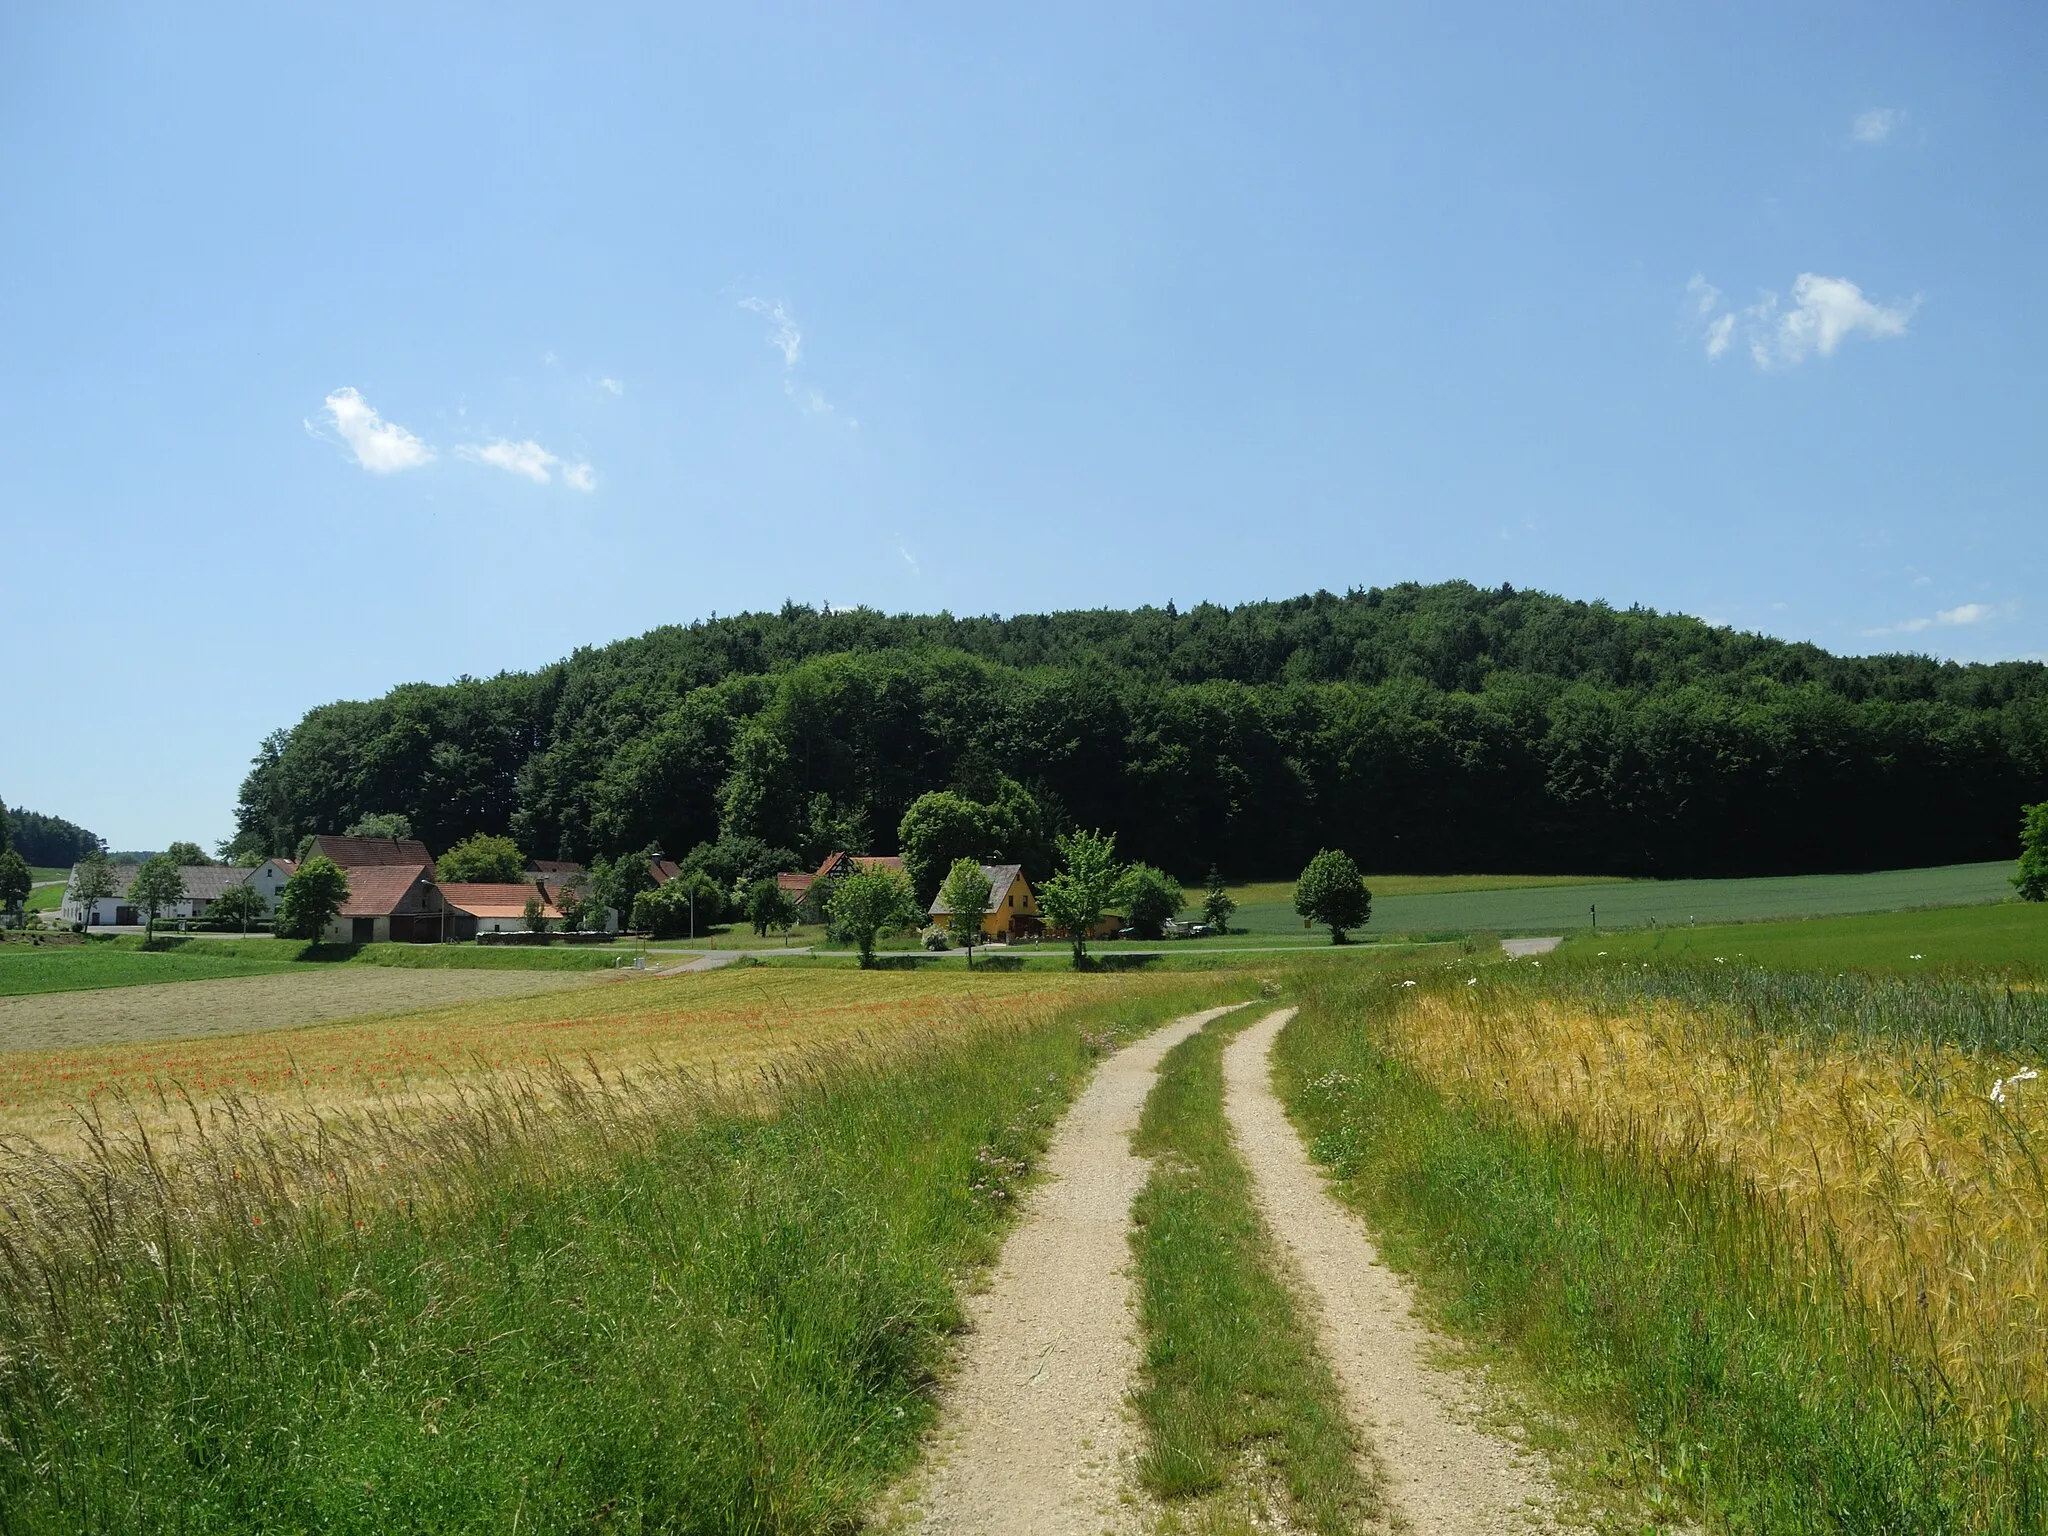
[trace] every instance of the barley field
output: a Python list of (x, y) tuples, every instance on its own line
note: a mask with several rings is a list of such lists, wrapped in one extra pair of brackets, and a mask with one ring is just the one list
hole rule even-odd
[(1546, 1392), (1609, 1435), (1591, 1476), (1596, 1497), (1712, 1516), (1734, 1530), (2040, 1531), (2048, 1518), (2048, 1079), (2034, 1075), (2048, 1053), (2048, 995), (1992, 975), (1888, 976), (1752, 969), (1710, 961), (1702, 967), (1443, 966), (1363, 980), (1313, 977), (1301, 1028), (1283, 1041), (1283, 1085), (1317, 1152), (1455, 1329), (1507, 1348)]

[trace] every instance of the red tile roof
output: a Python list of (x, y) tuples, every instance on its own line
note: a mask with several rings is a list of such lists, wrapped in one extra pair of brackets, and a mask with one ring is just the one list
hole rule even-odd
[(349, 894), (337, 914), (343, 917), (363, 917), (386, 916), (398, 912), (417, 912), (433, 910), (434, 904), (424, 883), (428, 874), (427, 865), (376, 865), (348, 870)]
[(424, 843), (411, 839), (357, 837), (323, 834), (315, 836), (309, 855), (323, 855), (344, 869), (378, 866), (425, 866), (431, 870), (433, 861)]
[(648, 860), (648, 869), (657, 886), (665, 884), (680, 873), (680, 868), (676, 861), (667, 859)]
[[(444, 884), (439, 889), (451, 909), (478, 918), (523, 919), (527, 902), (541, 893), (535, 885), (509, 883), (464, 882)], [(543, 895), (543, 913), (548, 919), (560, 919), (561, 910)]]
[(800, 899), (809, 889), (814, 882), (816, 876), (806, 873), (779, 873), (776, 877), (777, 885), (786, 895)]

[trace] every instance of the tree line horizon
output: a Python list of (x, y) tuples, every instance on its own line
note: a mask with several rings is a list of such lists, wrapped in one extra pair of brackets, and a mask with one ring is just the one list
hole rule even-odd
[(973, 618), (803, 607), (663, 627), (523, 673), (398, 686), (379, 698), (322, 704), (263, 741), (238, 798), (236, 852), (288, 855), (305, 835), (396, 811), (433, 847), (479, 833), (508, 834), (536, 855), (592, 860), (659, 846), (674, 855), (724, 836), (754, 837), (814, 860), (835, 849), (892, 854), (905, 810), (941, 788), (991, 802), (1007, 782), (1026, 787), (1052, 830), (1113, 829), (1130, 856), (1194, 879), (1215, 865), (1247, 878), (1297, 871), (1320, 848), (1343, 848), (1366, 870), (1703, 876), (1817, 872), (2011, 858), (2018, 847), (2018, 806), (2048, 799), (2048, 668), (2037, 662), (1957, 663), (1904, 654), (1855, 657), (1652, 611), (1447, 581), (1262, 602)]

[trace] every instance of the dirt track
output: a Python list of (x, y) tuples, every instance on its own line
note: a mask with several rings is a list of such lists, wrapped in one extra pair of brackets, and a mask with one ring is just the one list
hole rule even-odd
[(1150, 1165), (1130, 1151), (1130, 1139), (1163, 1055), (1226, 1008), (1178, 1020), (1106, 1061), (1065, 1118), (1045, 1159), (1046, 1181), (1034, 1191), (986, 1292), (968, 1302), (971, 1331), (941, 1426), (934, 1467), (907, 1524), (932, 1536), (1043, 1536), (1136, 1530), (1139, 1523), (1128, 1476), (1137, 1441), (1124, 1407), (1140, 1359), (1133, 1328), (1128, 1239), (1130, 1208)]
[(1556, 1530), (1554, 1493), (1536, 1460), (1475, 1424), (1475, 1405), (1457, 1378), (1430, 1363), (1437, 1338), (1413, 1314), (1413, 1295), (1405, 1281), (1382, 1264), (1362, 1225), (1329, 1192), (1270, 1086), (1269, 1048), (1294, 1010), (1273, 1013), (1245, 1031), (1227, 1048), (1224, 1061), (1226, 1107), (1240, 1154), (1250, 1170), (1262, 1216), (1305, 1287), (1313, 1310), (1321, 1349), (1341, 1387), (1347, 1409), (1384, 1470), (1389, 1506), (1406, 1528), (1433, 1536), (1494, 1536), (1498, 1533)]

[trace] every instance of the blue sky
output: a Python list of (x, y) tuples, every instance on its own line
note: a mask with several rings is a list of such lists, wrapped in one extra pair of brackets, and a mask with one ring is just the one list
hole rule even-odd
[(0, 675), (0, 798), (82, 821), (123, 847), (226, 835), (238, 780), (260, 736), (326, 699), (534, 664), (660, 623), (797, 600), (977, 612), (1267, 597), (1452, 576), (1673, 609), (1851, 651), (1908, 648), (1967, 659), (2048, 654), (2042, 454), (2048, 333), (2048, 12), (2029, 6), (1136, 6), (713, 8), (421, 6), (9, 7), (0, 12), (0, 540), (17, 662)]

